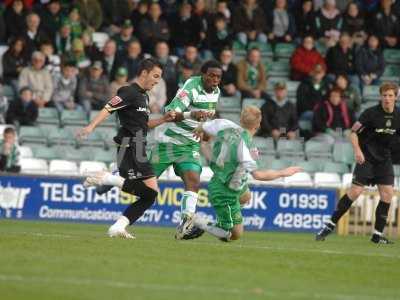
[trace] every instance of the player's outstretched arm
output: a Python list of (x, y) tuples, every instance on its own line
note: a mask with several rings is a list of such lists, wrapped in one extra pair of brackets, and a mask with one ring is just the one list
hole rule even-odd
[(176, 116), (176, 112), (174, 111), (167, 111), (161, 118), (153, 119), (149, 120), (148, 123), (147, 122), (149, 128), (152, 129), (158, 126), (167, 122), (172, 122), (174, 121)]
[(251, 173), (254, 179), (262, 181), (267, 181), (276, 179), (282, 177), (286, 177), (291, 176), (297, 173), (302, 171), (301, 167), (294, 166), (279, 170), (255, 170)]
[(106, 119), (110, 114), (110, 113), (107, 109), (103, 108), (87, 126), (81, 129), (77, 132), (77, 136), (79, 139), (83, 139), (87, 137), (90, 133), (94, 131), (94, 129)]

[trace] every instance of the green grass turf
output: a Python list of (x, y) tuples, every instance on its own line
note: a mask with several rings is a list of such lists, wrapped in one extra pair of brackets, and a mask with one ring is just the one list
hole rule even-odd
[(174, 229), (139, 227), (135, 228), (137, 240), (110, 239), (105, 236), (106, 225), (95, 225), (14, 221), (2, 220), (0, 224), (0, 300), (67, 299), (222, 299), (341, 299), (400, 299), (400, 252), (399, 242), (394, 245), (375, 245), (369, 242), (368, 237), (343, 237), (333, 236), (323, 243), (314, 242), (313, 235), (286, 233), (263, 233), (247, 232), (242, 240), (232, 243), (223, 243), (207, 235), (195, 241), (175, 241), (173, 237)]

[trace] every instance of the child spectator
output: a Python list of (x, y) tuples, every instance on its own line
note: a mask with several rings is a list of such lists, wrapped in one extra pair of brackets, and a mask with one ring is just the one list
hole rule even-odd
[(1, 149), (0, 158), (0, 171), (19, 173), (21, 169), (20, 162), (20, 152), (16, 140), (16, 131), (11, 127), (9, 127), (4, 130), (3, 139), (0, 143), (0, 151)]
[(33, 100), (33, 95), (32, 90), (28, 87), (23, 87), (20, 91), (19, 98), (11, 102), (9, 108), (7, 112), (7, 116), (6, 120), (8, 124), (12, 124), (17, 126), (17, 127), (21, 125), (26, 126), (33, 126), (35, 123), (38, 116), (38, 108), (36, 104)]

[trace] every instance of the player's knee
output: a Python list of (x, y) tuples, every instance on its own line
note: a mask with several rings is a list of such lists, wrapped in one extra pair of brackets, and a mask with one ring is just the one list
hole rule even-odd
[(348, 190), (347, 194), (349, 198), (353, 201), (357, 200), (357, 199), (362, 193), (364, 189), (364, 187), (356, 185), (352, 185), (350, 189)]
[(186, 190), (194, 191), (196, 192), (199, 190), (200, 186), (200, 179), (198, 174), (194, 175), (195, 174), (191, 174), (189, 175), (184, 177), (185, 184)]
[(251, 199), (251, 193), (248, 191), (246, 192), (241, 196), (239, 202), (240, 200), (240, 205), (243, 206), (248, 204)]
[(385, 191), (381, 191), (380, 194), (381, 200), (385, 202), (390, 203), (393, 197), (393, 190), (383, 190)]

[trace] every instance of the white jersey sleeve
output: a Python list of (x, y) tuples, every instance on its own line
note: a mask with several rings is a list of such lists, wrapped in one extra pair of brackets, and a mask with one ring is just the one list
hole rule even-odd
[(241, 127), (239, 126), (233, 122), (225, 119), (214, 119), (216, 120), (211, 120), (204, 123), (203, 123), (202, 127), (205, 133), (212, 136), (216, 136), (217, 135), (219, 131), (229, 128), (237, 128)]
[(238, 160), (243, 168), (249, 172), (251, 172), (257, 169), (257, 163), (253, 158), (248, 147), (246, 145), (243, 140), (239, 143), (238, 148)]

